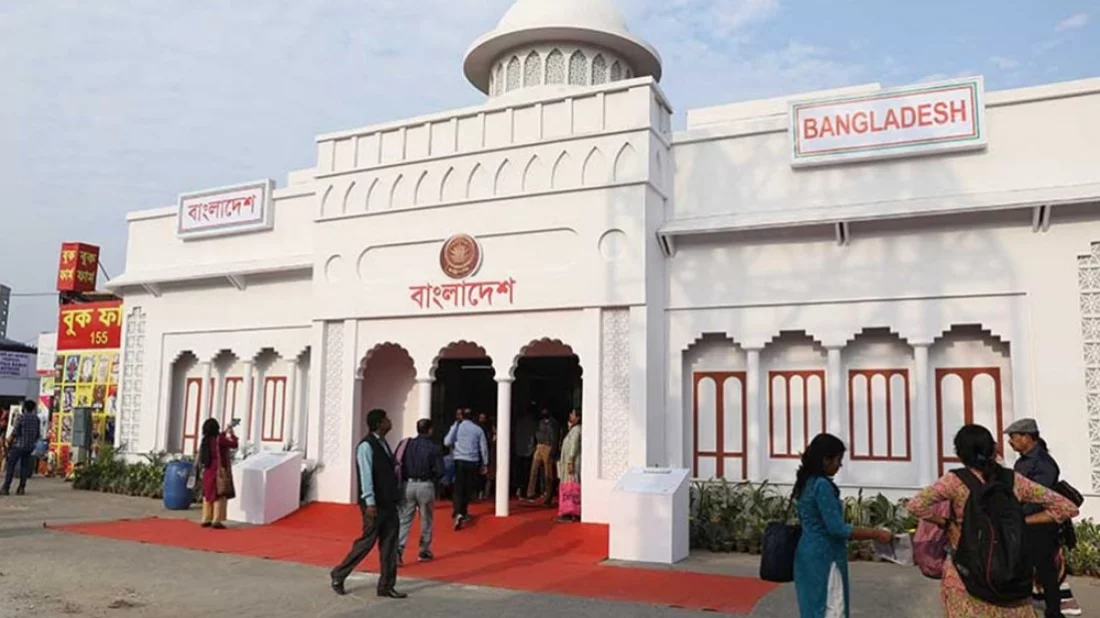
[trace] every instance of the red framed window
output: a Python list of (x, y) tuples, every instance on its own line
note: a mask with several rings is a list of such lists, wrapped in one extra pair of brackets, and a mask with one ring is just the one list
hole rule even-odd
[(848, 388), (850, 459), (854, 461), (911, 461), (911, 406), (909, 372), (906, 368), (887, 368), (883, 369), (849, 369)]
[(826, 386), (824, 369), (807, 370), (774, 370), (768, 372), (769, 454), (772, 459), (792, 459), (799, 458), (811, 439), (826, 429)]
[(265, 377), (264, 381), (261, 438), (262, 442), (284, 442), (287, 402), (286, 398), (287, 392), (287, 377)]
[(747, 478), (747, 413), (746, 372), (695, 372), (693, 378), (693, 476), (697, 478), (721, 478), (743, 480)]
[(965, 424), (982, 424), (991, 430), (998, 439), (998, 452), (1003, 454), (1003, 409), (1001, 372), (999, 367), (978, 367), (974, 368), (936, 368), (935, 373), (935, 395), (936, 407), (938, 471), (941, 476), (948, 464), (962, 464), (954, 455), (953, 442), (955, 433)]

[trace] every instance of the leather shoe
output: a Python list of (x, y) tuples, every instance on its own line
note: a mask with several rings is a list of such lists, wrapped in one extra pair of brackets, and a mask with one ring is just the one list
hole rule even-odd
[(343, 581), (333, 578), (331, 581), (331, 587), (334, 592), (339, 595), (342, 596), (346, 595), (346, 592)]
[(382, 591), (378, 591), (377, 597), (382, 597), (394, 599), (405, 599), (408, 595), (391, 588), (387, 590)]

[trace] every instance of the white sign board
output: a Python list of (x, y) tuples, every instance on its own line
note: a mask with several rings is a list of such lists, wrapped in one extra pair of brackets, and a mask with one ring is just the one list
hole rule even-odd
[(981, 76), (965, 79), (884, 90), (873, 93), (828, 99), (793, 102), (790, 107), (792, 166), (799, 167), (912, 156), (984, 148), (986, 144), (984, 113), (984, 85)]
[(55, 373), (55, 367), (57, 340), (57, 332), (39, 334), (37, 344), (36, 372), (40, 375), (51, 375)]
[(227, 504), (227, 518), (233, 521), (257, 525), (266, 525), (285, 517), (299, 508), (301, 476), (303, 457), (300, 451), (281, 452), (272, 451), (255, 453), (231, 468), (238, 497)]
[(613, 560), (665, 564), (674, 564), (686, 558), (689, 552), (689, 469), (634, 468), (624, 474), (614, 488), (612, 501), (615, 506), (609, 519), (609, 557)]
[(32, 354), (6, 351), (0, 351), (0, 377), (5, 378), (13, 378), (28, 379), (36, 376), (33, 368), (36, 357)]
[(688, 479), (688, 470), (680, 469), (668, 469), (648, 468), (646, 469), (632, 469), (623, 475), (613, 491), (622, 492), (652, 494), (672, 494)]
[(185, 240), (268, 230), (273, 227), (272, 194), (275, 182), (269, 179), (240, 185), (180, 195), (178, 202), (178, 236)]

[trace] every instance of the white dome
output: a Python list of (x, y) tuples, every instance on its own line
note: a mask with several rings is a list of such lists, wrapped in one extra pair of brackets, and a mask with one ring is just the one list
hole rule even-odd
[(628, 33), (628, 29), (621, 13), (616, 7), (606, 0), (518, 0), (506, 13), (498, 24), (496, 30), (501, 31), (543, 27), (549, 25), (567, 25), (611, 32)]
[(540, 44), (562, 42), (585, 44), (609, 50), (629, 63), (635, 76), (651, 76), (659, 81), (661, 74), (661, 62), (659, 54), (653, 47), (630, 32), (620, 11), (608, 0), (517, 0), (501, 19), (496, 28), (478, 39), (467, 52), (464, 64), (464, 71), (469, 81), (482, 92), (489, 93), (493, 66), (503, 54), (518, 48)]

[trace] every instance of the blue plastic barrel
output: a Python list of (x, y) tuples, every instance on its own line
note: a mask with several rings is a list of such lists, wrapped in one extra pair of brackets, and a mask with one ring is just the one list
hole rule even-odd
[(193, 502), (193, 491), (187, 487), (189, 477), (193, 474), (193, 464), (185, 461), (174, 461), (168, 463), (165, 470), (163, 490), (163, 502), (166, 509), (171, 510), (187, 510)]

